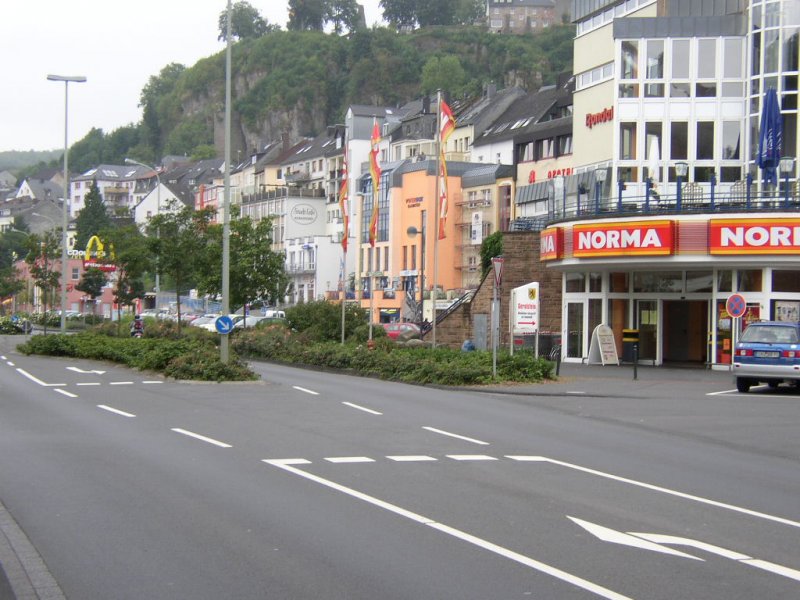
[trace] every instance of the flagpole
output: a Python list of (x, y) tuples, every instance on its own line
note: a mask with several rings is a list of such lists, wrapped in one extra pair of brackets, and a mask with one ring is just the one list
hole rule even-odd
[[(341, 315), (341, 344), (345, 344), (345, 314), (346, 292), (346, 264), (347, 251), (346, 246), (343, 246), (343, 253), (341, 273)], [(347, 232), (343, 231), (343, 236), (347, 237)]]
[(436, 348), (437, 310), (436, 306), (437, 304), (436, 291), (438, 268), (438, 250), (440, 207), (440, 180), (441, 158), (441, 111), (442, 93), (439, 89), (437, 93), (436, 160), (435, 196), (434, 225), (432, 230), (434, 234), (433, 261), (433, 271), (431, 279), (432, 323), (431, 337), (432, 347)]

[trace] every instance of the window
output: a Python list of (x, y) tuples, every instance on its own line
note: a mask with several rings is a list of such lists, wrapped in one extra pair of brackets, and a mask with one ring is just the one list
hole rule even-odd
[(697, 122), (696, 133), (697, 131), (696, 142), (696, 160), (712, 160), (714, 157), (714, 122)]
[(672, 45), (672, 79), (688, 79), (690, 76), (689, 70), (690, 66), (690, 40), (673, 40)]
[(568, 154), (572, 154), (572, 135), (565, 135), (557, 137), (558, 145), (558, 155), (560, 156)]
[(722, 160), (738, 160), (740, 157), (740, 141), (741, 129), (739, 121), (724, 121), (722, 131)]
[(688, 159), (688, 122), (672, 122), (670, 125), (670, 141), (671, 145), (670, 156), (671, 160), (684, 160)]
[(697, 72), (698, 78), (707, 78), (712, 79), (716, 78), (716, 39), (700, 39), (698, 42), (698, 68)]
[(646, 75), (648, 79), (664, 79), (664, 40), (647, 40), (647, 64)]
[(73, 267), (71, 276), (72, 280), (79, 280), (80, 278), (80, 269), (77, 267)]
[(743, 41), (741, 38), (724, 39), (723, 70), (723, 77), (728, 78), (741, 78), (743, 75), (742, 53)]
[(552, 158), (554, 155), (554, 146), (552, 137), (547, 139), (537, 140), (536, 145), (536, 159), (539, 160), (546, 158)]
[(620, 125), (620, 141), (619, 158), (623, 160), (632, 160), (636, 159), (636, 150), (637, 124), (634, 122), (622, 122)]
[(621, 70), (620, 79), (638, 79), (638, 42), (634, 41), (623, 41), (621, 48)]

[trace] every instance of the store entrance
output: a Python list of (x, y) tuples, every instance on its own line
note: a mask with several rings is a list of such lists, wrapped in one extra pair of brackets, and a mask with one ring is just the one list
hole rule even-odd
[(707, 359), (708, 302), (701, 300), (664, 300), (663, 305), (663, 362), (705, 363)]

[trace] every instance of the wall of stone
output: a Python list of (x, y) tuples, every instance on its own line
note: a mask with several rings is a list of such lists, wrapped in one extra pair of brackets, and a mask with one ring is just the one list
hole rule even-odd
[[(549, 351), (550, 333), (560, 337), (561, 327), (562, 293), (561, 273), (552, 269), (548, 269), (539, 261), (540, 237), (538, 232), (508, 232), (503, 235), (504, 264), (500, 297), (500, 313), (501, 346), (509, 347), (509, 312), (510, 290), (538, 280), (540, 286), (540, 351)], [(494, 277), (491, 271), (484, 279), (472, 300), (462, 305), (437, 325), (437, 344), (459, 349), (465, 339), (476, 339), (473, 329), (474, 315), (485, 314), (487, 323), (491, 321), (490, 316)], [(431, 339), (429, 333), (425, 339)], [(487, 334), (487, 341), (492, 338)]]

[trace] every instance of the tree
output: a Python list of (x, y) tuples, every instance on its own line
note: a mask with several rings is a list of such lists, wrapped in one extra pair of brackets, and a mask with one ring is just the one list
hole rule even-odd
[(399, 30), (404, 27), (409, 27), (414, 28), (417, 22), (417, 8), (418, 0), (380, 0), (379, 4), (383, 10), (383, 18), (392, 25), (395, 29)]
[[(233, 3), (231, 9), (231, 35), (235, 40), (250, 39), (254, 39), (262, 36), (269, 32), (280, 28), (276, 25), (271, 25), (261, 16), (260, 12), (247, 1), (240, 1)], [(218, 40), (223, 41), (227, 41), (227, 10), (224, 10), (220, 13), (218, 21), (219, 33)]]
[[(230, 307), (240, 307), (259, 299), (264, 299), (274, 305), (282, 296), (288, 282), (284, 269), (284, 258), (282, 254), (270, 250), (272, 243), (272, 219), (263, 219), (255, 223), (248, 217), (233, 219), (230, 224)], [(222, 290), (221, 274), (222, 270), (220, 247), (222, 240), (222, 225), (214, 225), (209, 228), (209, 234), (204, 272), (197, 282), (201, 292), (216, 295), (220, 294)]]
[(154, 266), (151, 256), (147, 238), (143, 235), (135, 224), (131, 224), (111, 230), (108, 235), (108, 243), (113, 244), (115, 251), (110, 261), (116, 266), (114, 297), (118, 307), (131, 306), (137, 298), (143, 298), (144, 291), (143, 277), (145, 273), (152, 271)]
[(417, 0), (416, 15), (417, 21), (421, 27), (438, 26), (449, 26), (454, 24), (457, 3), (453, 0)]
[[(143, 109), (141, 125), (142, 133), (140, 137), (142, 146), (156, 150), (161, 150), (164, 145), (168, 120), (169, 104), (168, 99), (175, 90), (179, 79), (186, 69), (184, 65), (177, 63), (169, 63), (155, 76), (151, 76), (140, 95), (139, 106)], [(138, 153), (136, 155), (144, 158), (146, 154)]]
[[(173, 279), (177, 300), (178, 327), (180, 328), (181, 307), (180, 296), (191, 288), (191, 284), (204, 273), (209, 254), (208, 242), (209, 236), (208, 230), (213, 213), (212, 209), (197, 211), (176, 202), (167, 206), (165, 210), (151, 219), (148, 226), (148, 247), (160, 273), (169, 275)], [(219, 253), (219, 245), (215, 250)]]
[(466, 83), (467, 77), (458, 57), (449, 55), (440, 57), (435, 56), (430, 58), (422, 68), (421, 87), (424, 94), (430, 94), (440, 89), (451, 94), (458, 94), (462, 92)]
[(57, 263), (61, 256), (61, 235), (59, 230), (51, 230), (41, 235), (30, 235), (27, 240), (28, 253), (25, 260), (28, 265), (31, 276), (35, 284), (41, 291), (42, 305), (44, 316), (45, 330), (46, 334), (48, 300), (54, 296), (54, 291), (59, 288), (60, 267)]
[(301, 31), (307, 30), (316, 31), (322, 31), (324, 26), (326, 15), (328, 11), (329, 0), (289, 0), (288, 4), (289, 12), (289, 21), (286, 28), (290, 30)]
[(457, 0), (455, 10), (454, 19), (456, 24), (463, 25), (472, 25), (486, 16), (486, 5), (485, 0)]
[(76, 235), (75, 246), (79, 249), (85, 249), (92, 236), (98, 235), (112, 226), (111, 220), (108, 215), (106, 205), (101, 196), (95, 181), (92, 181), (91, 187), (84, 200), (85, 202), (84, 208), (79, 212), (75, 222), (76, 226)]
[(324, 17), (325, 22), (333, 25), (333, 31), (337, 34), (341, 34), (346, 30), (351, 32), (357, 30), (361, 25), (360, 19), (361, 15), (360, 8), (356, 0), (328, 0), (326, 10)]
[(88, 295), (92, 301), (92, 314), (94, 314), (95, 300), (102, 294), (102, 290), (107, 282), (107, 278), (106, 273), (98, 268), (93, 267), (85, 270), (80, 281), (74, 288)]
[(483, 239), (480, 250), (481, 266), (481, 278), (483, 279), (492, 268), (491, 258), (503, 255), (503, 236), (501, 231), (497, 231)]

